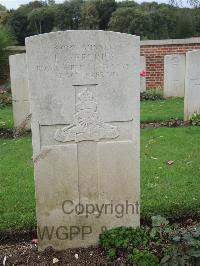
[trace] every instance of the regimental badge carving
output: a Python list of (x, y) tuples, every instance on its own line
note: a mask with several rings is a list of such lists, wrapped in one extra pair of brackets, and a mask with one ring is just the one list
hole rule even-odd
[(85, 89), (77, 94), (76, 112), (74, 116), (74, 123), (57, 130), (54, 137), (56, 141), (63, 142), (73, 141), (78, 142), (88, 140), (98, 141), (101, 139), (113, 139), (119, 137), (119, 132), (118, 127), (109, 124), (102, 121), (98, 114), (97, 106), (97, 102), (93, 94), (92, 89), (88, 88), (83, 88)]

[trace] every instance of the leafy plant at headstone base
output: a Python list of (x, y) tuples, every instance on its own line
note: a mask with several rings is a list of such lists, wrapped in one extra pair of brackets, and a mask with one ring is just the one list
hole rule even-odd
[(140, 99), (141, 101), (150, 100), (154, 101), (155, 100), (162, 100), (164, 99), (163, 95), (163, 91), (160, 89), (150, 89), (146, 91), (140, 93)]
[[(130, 228), (122, 227), (116, 228), (106, 231), (100, 235), (100, 245), (104, 248), (107, 255), (110, 259), (113, 259), (121, 256), (125, 256), (129, 262), (133, 262), (137, 265), (143, 266), (148, 265), (148, 261), (151, 261), (151, 265), (158, 265), (158, 261), (163, 257), (162, 247), (167, 241), (167, 237), (170, 230), (167, 227), (168, 221), (160, 216), (153, 218), (156, 226), (151, 229), (148, 227), (135, 228)], [(163, 226), (166, 225), (166, 228)]]
[(200, 126), (200, 113), (195, 112), (195, 113), (192, 114), (191, 119), (190, 119), (193, 126)]
[(169, 245), (165, 247), (164, 248), (164, 256), (161, 261), (160, 264), (164, 266), (177, 265), (200, 265), (200, 225), (195, 226), (191, 226), (186, 228), (179, 228), (175, 230), (171, 236)]
[(157, 266), (159, 262), (158, 258), (153, 254), (147, 250), (141, 250), (134, 248), (136, 249), (132, 249), (129, 253), (128, 258), (129, 261), (135, 263), (136, 265), (145, 266), (149, 266), (149, 265), (153, 266)]
[(7, 105), (13, 104), (12, 103), (12, 98), (10, 94), (8, 93), (6, 92), (8, 91), (3, 90), (1, 91), (0, 89), (0, 108), (2, 108), (6, 106)]
[(156, 243), (160, 243), (162, 250), (162, 254), (163, 256), (159, 264), (165, 266), (178, 265), (182, 266), (187, 265), (200, 265), (200, 225), (183, 228), (175, 224), (172, 226), (170, 226), (168, 221), (164, 218), (160, 216), (152, 216), (152, 228), (150, 234), (151, 240), (154, 239)]
[(8, 92), (6, 93), (11, 94), (11, 84), (10, 80), (8, 81), (5, 83), (4, 82), (3, 89), (1, 90)]
[(100, 235), (100, 244), (104, 249), (107, 256), (111, 259), (115, 259), (119, 257), (125, 257), (129, 263), (133, 263), (138, 266), (155, 265), (171, 266), (172, 265), (200, 265), (200, 225), (195, 225), (183, 228), (176, 224), (170, 225), (168, 220), (158, 215), (152, 217), (152, 227), (143, 227), (135, 229), (122, 227), (116, 228), (106, 231)]
[(148, 242), (148, 236), (147, 231), (143, 228), (137, 228), (137, 229), (122, 227), (117, 227), (119, 228), (114, 228), (106, 231), (101, 234), (99, 238), (100, 241), (100, 245), (105, 249), (107, 256), (111, 259), (112, 259), (118, 256), (122, 253), (128, 253), (135, 247), (140, 247), (142, 248), (147, 246)]

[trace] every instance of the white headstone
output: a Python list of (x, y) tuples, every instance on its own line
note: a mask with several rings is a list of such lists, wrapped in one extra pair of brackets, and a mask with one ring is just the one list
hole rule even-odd
[(167, 97), (184, 97), (185, 83), (185, 55), (183, 54), (173, 54), (171, 55), (166, 55), (164, 58), (164, 96)]
[(197, 51), (191, 51), (186, 53), (186, 70), (185, 89), (184, 110), (184, 119), (188, 121), (191, 117), (193, 113), (200, 113), (200, 50), (195, 50)]
[[(105, 227), (110, 228), (120, 226), (139, 226), (140, 218), (138, 210), (139, 196), (139, 109), (140, 86), (139, 82), (140, 44), (139, 37), (120, 33), (97, 31), (66, 31), (34, 36), (26, 39), (27, 57), (32, 114), (32, 129), (34, 160), (39, 246), (41, 250), (50, 245), (57, 249), (64, 249), (68, 247), (86, 246), (97, 243), (99, 234)], [(52, 233), (51, 239), (44, 233), (45, 227)], [(123, 207), (125, 213), (120, 217), (120, 212)], [(91, 214), (86, 213), (88, 207)], [(102, 213), (98, 214), (101, 208)]]
[(13, 110), (14, 126), (17, 128), (23, 128), (30, 129), (30, 105), (29, 101), (28, 84), (27, 71), (26, 58), (26, 54), (17, 54), (15, 55), (11, 55), (9, 58), (10, 70), (11, 86), (12, 96)]
[(140, 56), (140, 74), (143, 74), (141, 75), (140, 76), (140, 92), (142, 92), (146, 91), (146, 60), (145, 56)]

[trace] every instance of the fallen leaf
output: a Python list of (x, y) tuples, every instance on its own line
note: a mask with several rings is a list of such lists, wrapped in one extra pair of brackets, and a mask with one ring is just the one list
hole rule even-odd
[(168, 166), (169, 165), (172, 165), (175, 161), (176, 160), (171, 160), (167, 161)]
[(155, 160), (159, 159), (158, 158), (151, 156), (151, 159)]
[(53, 264), (55, 264), (59, 262), (60, 261), (56, 258), (53, 258)]

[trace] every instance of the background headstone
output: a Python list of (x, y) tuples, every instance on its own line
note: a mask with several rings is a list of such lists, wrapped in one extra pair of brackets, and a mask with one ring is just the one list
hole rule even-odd
[(184, 97), (185, 83), (185, 55), (183, 54), (173, 54), (171, 55), (166, 55), (164, 58), (164, 96), (167, 97)]
[[(139, 201), (139, 133), (140, 109), (139, 105), (140, 93), (139, 75), (140, 59), (140, 38), (132, 35), (111, 32), (97, 31), (66, 31), (34, 36), (26, 39), (27, 58), (32, 117), (32, 131), (36, 188), (36, 198), (39, 242), (39, 248), (43, 249), (50, 245), (57, 249), (64, 249), (68, 247), (86, 246), (97, 243), (99, 233), (106, 228), (121, 226), (139, 226), (140, 218), (137, 208)], [(87, 217), (86, 212), (82, 207), (92, 203), (95, 208), (94, 212)], [(96, 206), (103, 207), (105, 203), (110, 206), (106, 212), (99, 216)], [(126, 213), (117, 219), (116, 214), (123, 205)], [(51, 239), (46, 235), (40, 236), (46, 227), (52, 234)], [(74, 208), (76, 204), (79, 204), (81, 214), (77, 214)], [(70, 230), (80, 232), (71, 237)], [(85, 230), (93, 232), (86, 235), (81, 234)], [(133, 215), (133, 208), (126, 204), (132, 204), (135, 209)], [(114, 206), (111, 212), (111, 205)]]
[(145, 56), (140, 56), (140, 73), (143, 72), (143, 73), (142, 77), (140, 74), (140, 92), (142, 92), (146, 91), (146, 60)]
[(186, 53), (186, 70), (185, 89), (184, 110), (184, 118), (185, 120), (189, 120), (192, 114), (196, 112), (196, 113), (200, 113), (200, 50), (195, 50), (197, 51), (191, 51)]
[(13, 110), (14, 126), (17, 128), (23, 128), (30, 129), (30, 106), (29, 99), (28, 84), (27, 71), (26, 58), (26, 54), (17, 54), (9, 57), (10, 71), (11, 84), (12, 98)]

